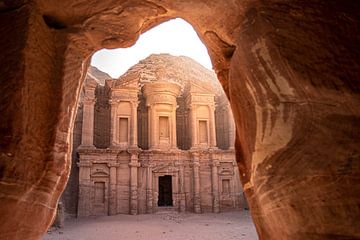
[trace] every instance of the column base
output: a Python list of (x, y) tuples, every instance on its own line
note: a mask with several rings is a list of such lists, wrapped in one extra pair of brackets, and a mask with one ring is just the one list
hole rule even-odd
[(113, 144), (112, 143), (109, 147), (109, 149), (124, 149), (121, 145)]
[(213, 202), (213, 213), (220, 213), (219, 199), (214, 199)]
[(201, 207), (199, 205), (195, 205), (197, 206), (194, 206), (194, 212), (198, 214), (201, 214)]
[(93, 145), (81, 145), (77, 148), (80, 150), (85, 149), (95, 149), (97, 148)]
[(133, 150), (137, 150), (141, 149), (137, 146), (139, 145), (133, 145), (129, 146), (129, 149)]
[(186, 203), (185, 199), (181, 199), (180, 201), (180, 205), (179, 209), (181, 213), (184, 213), (186, 210)]

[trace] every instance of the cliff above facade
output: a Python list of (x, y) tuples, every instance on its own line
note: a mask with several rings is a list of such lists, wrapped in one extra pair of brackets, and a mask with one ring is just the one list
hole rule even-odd
[(139, 84), (140, 88), (144, 83), (158, 81), (171, 82), (179, 84), (183, 90), (189, 86), (194, 84), (217, 94), (218, 95), (222, 95), (223, 91), (214, 71), (209, 70), (191, 58), (184, 56), (173, 56), (169, 54), (153, 54), (142, 60), (137, 64), (131, 67), (128, 71), (113, 82), (111, 86), (121, 86), (133, 84)]

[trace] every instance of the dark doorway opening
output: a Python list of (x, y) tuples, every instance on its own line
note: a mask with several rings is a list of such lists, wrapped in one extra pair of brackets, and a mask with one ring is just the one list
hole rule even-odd
[(159, 191), (158, 202), (158, 206), (173, 206), (172, 191), (172, 178), (170, 175), (166, 175), (164, 176), (160, 176), (159, 179)]

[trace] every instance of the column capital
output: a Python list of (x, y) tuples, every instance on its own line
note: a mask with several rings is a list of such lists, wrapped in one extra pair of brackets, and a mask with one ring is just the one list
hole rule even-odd
[(77, 165), (79, 167), (91, 167), (92, 165), (92, 163), (90, 162), (78, 162)]
[(142, 165), (138, 162), (130, 162), (128, 165), (131, 167), (139, 167)]
[(120, 99), (110, 99), (109, 102), (110, 105), (115, 105), (119, 103), (120, 101)]
[(120, 167), (120, 164), (118, 163), (108, 163), (107, 166), (111, 168), (112, 167), (116, 167), (116, 168)]
[(175, 167), (183, 167), (186, 165), (182, 162), (176, 161), (174, 164)]
[(139, 155), (138, 153), (138, 149), (131, 149), (131, 148), (126, 151), (130, 154), (131, 154), (131, 160), (136, 160), (137, 162), (138, 158), (138, 154)]
[(197, 104), (192, 104), (188, 106), (188, 108), (190, 111), (195, 110), (196, 110)]
[(199, 167), (200, 166), (200, 162), (198, 161), (193, 161), (190, 165), (194, 166), (195, 167)]
[(141, 163), (141, 166), (145, 168), (152, 168), (154, 165), (155, 164), (149, 163)]
[(210, 164), (210, 166), (216, 167), (220, 166), (220, 164), (219, 160), (215, 159), (214, 158)]
[(191, 155), (192, 159), (196, 161), (197, 160), (198, 162), (199, 158), (199, 155), (201, 155), (197, 152), (192, 152)]
[(137, 108), (139, 104), (139, 101), (137, 100), (133, 101), (130, 101), (131, 104), (133, 108)]
[(95, 98), (89, 97), (84, 97), (82, 101), (83, 104), (92, 105), (90, 104), (95, 104), (96, 101)]

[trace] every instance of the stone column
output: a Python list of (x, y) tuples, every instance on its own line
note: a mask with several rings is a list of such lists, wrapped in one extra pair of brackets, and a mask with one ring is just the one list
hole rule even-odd
[(200, 187), (200, 177), (199, 166), (200, 168), (199, 158), (197, 154), (193, 154), (193, 164), (194, 182), (194, 212), (197, 213), (201, 213), (201, 204)]
[(191, 122), (190, 126), (191, 134), (191, 148), (196, 148), (198, 146), (197, 131), (197, 127), (196, 110), (196, 105), (192, 105), (190, 108), (190, 116)]
[(117, 139), (116, 124), (116, 112), (118, 104), (119, 103), (115, 100), (110, 100), (111, 109), (110, 124), (110, 140), (111, 140), (110, 144), (113, 148), (114, 147), (117, 145)]
[(180, 197), (180, 202), (179, 206), (180, 212), (184, 212), (186, 211), (186, 207), (185, 190), (185, 181), (184, 168), (184, 164), (180, 163), (179, 164), (179, 190), (180, 194), (179, 199)]
[(91, 184), (90, 173), (91, 165), (93, 165), (89, 162), (81, 162), (81, 161), (77, 164), (79, 168), (79, 191), (78, 212), (78, 217), (90, 216), (90, 209), (91, 203), (90, 205), (91, 197)]
[(138, 102), (131, 102), (132, 106), (132, 111), (130, 133), (130, 146), (133, 148), (138, 148), (137, 127), (138, 127), (137, 122), (137, 112)]
[(109, 215), (113, 215), (117, 214), (117, 169), (118, 165), (115, 163), (109, 163), (108, 165), (110, 169), (110, 180), (109, 199)]
[(218, 178), (218, 171), (219, 161), (215, 159), (213, 159), (211, 164), (212, 174), (212, 186), (213, 204), (213, 212), (215, 213), (219, 213), (220, 211), (219, 193)]
[(137, 153), (132, 153), (131, 158), (131, 160), (129, 164), (130, 168), (130, 214), (135, 215), (138, 213), (138, 178), (138, 169), (139, 165), (138, 161), (138, 157)]
[(175, 103), (175, 106), (173, 108), (171, 118), (172, 119), (171, 124), (171, 148), (173, 149), (177, 149), (177, 140), (176, 123), (176, 111), (177, 107)]
[(229, 149), (232, 150), (234, 149), (236, 132), (235, 124), (232, 111), (231, 106), (232, 105), (228, 104), (228, 115), (229, 133), (228, 135), (229, 139)]
[(179, 206), (180, 202), (179, 203), (180, 198), (179, 193), (180, 193), (179, 184), (179, 172), (176, 172), (178, 173), (171, 176), (172, 180), (172, 191), (173, 205), (174, 209), (175, 209), (179, 210)]
[(152, 149), (156, 148), (157, 146), (156, 141), (157, 137), (156, 130), (157, 132), (156, 116), (156, 112), (155, 107), (154, 105), (150, 105), (149, 108), (149, 144), (149, 148)]
[(209, 105), (210, 114), (209, 119), (210, 142), (210, 147), (212, 148), (216, 148), (217, 143), (216, 142), (216, 136), (215, 119), (215, 106), (213, 105)]
[(148, 164), (146, 170), (147, 170), (146, 187), (146, 209), (147, 213), (153, 213), (153, 209), (152, 188), (152, 169), (150, 164)]
[(92, 97), (86, 97), (83, 101), (83, 113), (82, 132), (82, 136), (81, 147), (94, 148), (93, 142), (94, 124), (94, 111), (95, 99)]

